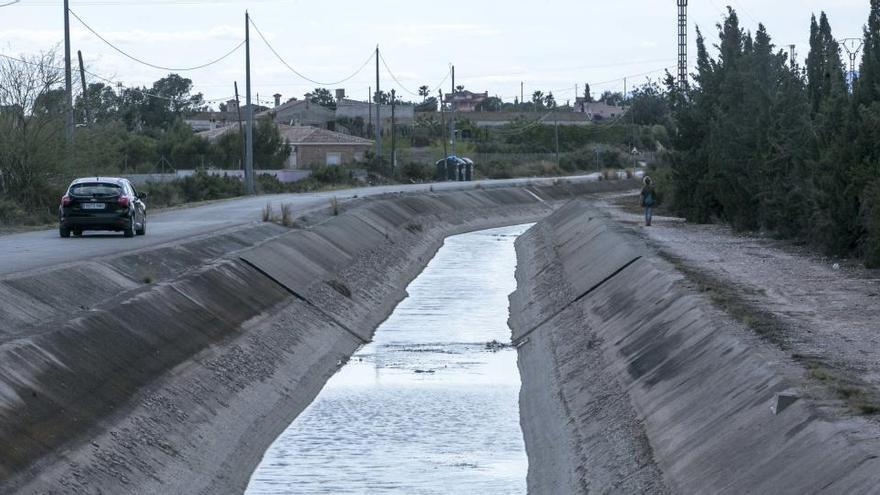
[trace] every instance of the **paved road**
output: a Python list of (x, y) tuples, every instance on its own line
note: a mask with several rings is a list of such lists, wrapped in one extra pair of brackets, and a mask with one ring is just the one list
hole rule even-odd
[[(411, 192), (428, 191), (431, 185), (435, 191), (463, 189), (473, 189), (478, 183), (488, 187), (546, 182), (551, 182), (555, 179), (509, 179), (511, 180), (479, 181), (464, 183), (452, 182), (429, 184), (364, 187), (330, 192), (258, 196), (222, 201), (197, 207), (168, 210), (148, 216), (148, 231), (146, 236), (126, 239), (119, 233), (87, 233), (81, 238), (60, 239), (57, 230), (48, 230), (0, 236), (0, 276), (28, 270), (53, 266), (57, 264), (122, 253), (167, 243), (199, 235), (260, 221), (262, 208), (269, 202), (279, 205), (283, 202), (291, 204), (295, 212), (328, 206), (331, 198), (335, 196), (342, 201), (355, 195), (366, 196), (397, 192)], [(561, 178), (572, 180), (597, 180), (597, 173), (586, 176)]]

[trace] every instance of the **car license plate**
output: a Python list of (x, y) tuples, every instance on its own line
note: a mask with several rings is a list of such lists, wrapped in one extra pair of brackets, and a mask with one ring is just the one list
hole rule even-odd
[(105, 209), (105, 203), (81, 203), (81, 208), (85, 210), (100, 210)]

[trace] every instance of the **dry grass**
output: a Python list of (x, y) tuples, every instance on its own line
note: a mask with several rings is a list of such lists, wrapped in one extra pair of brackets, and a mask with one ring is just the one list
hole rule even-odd
[(272, 204), (268, 202), (262, 211), (262, 222), (269, 222), (273, 221), (274, 215)]
[(292, 205), (288, 203), (282, 204), (281, 209), (281, 224), (286, 227), (291, 227), (293, 224), (293, 220)]

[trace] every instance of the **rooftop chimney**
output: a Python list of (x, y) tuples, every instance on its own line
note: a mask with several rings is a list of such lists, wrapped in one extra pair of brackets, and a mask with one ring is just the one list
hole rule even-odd
[(272, 96), (274, 96), (275, 106), (276, 108), (280, 106), (281, 104), (281, 99), (282, 95), (277, 93)]

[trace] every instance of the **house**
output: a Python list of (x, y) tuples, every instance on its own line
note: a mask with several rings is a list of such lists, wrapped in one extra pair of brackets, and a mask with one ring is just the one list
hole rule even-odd
[(475, 112), (478, 105), (489, 98), (488, 92), (480, 93), (475, 93), (465, 90), (451, 94), (444, 94), (444, 104), (451, 104), (456, 112)]
[(229, 112), (198, 112), (184, 116), (184, 122), (190, 126), (194, 132), (201, 132), (216, 129), (238, 123), (237, 115), (234, 115)]
[[(390, 128), (392, 111), (390, 105), (382, 104), (380, 105), (372, 104), (368, 102), (342, 98), (337, 101), (336, 120), (345, 119), (353, 120), (360, 118), (365, 122), (374, 122), (377, 108), (378, 106), (383, 123), (383, 128)], [(415, 106), (410, 104), (396, 104), (394, 108), (396, 125), (407, 126), (413, 125), (415, 117)]]
[(544, 111), (540, 112), (475, 112), (456, 117), (461, 120), (468, 119), (475, 127), (486, 128), (497, 128), (512, 124), (527, 124), (539, 121), (545, 125), (553, 125), (557, 123), (561, 126), (585, 126), (592, 125), (592, 121), (587, 115), (568, 111), (559, 111), (553, 112)]
[(333, 110), (327, 108), (312, 102), (308, 99), (300, 100), (293, 99), (283, 104), (280, 103), (281, 94), (274, 95), (276, 104), (275, 108), (269, 109), (259, 113), (254, 117), (258, 119), (270, 118), (277, 124), (282, 124), (290, 126), (310, 126), (325, 129), (332, 128), (335, 121), (335, 114)]
[(314, 127), (278, 125), (282, 139), (286, 139), (291, 144), (292, 150), (291, 155), (287, 163), (287, 168), (307, 168), (314, 165), (349, 165), (365, 161), (365, 153), (373, 147), (375, 141)]
[[(287, 169), (302, 169), (317, 165), (349, 165), (363, 162), (367, 151), (371, 149), (374, 143), (372, 140), (365, 139), (311, 126), (291, 126), (283, 124), (276, 124), (281, 138), (291, 144), (291, 154), (285, 164)], [(197, 135), (211, 142), (215, 142), (228, 132), (237, 130), (237, 126), (228, 126), (196, 133)]]
[(597, 121), (615, 119), (625, 114), (627, 109), (621, 107), (612, 105), (608, 105), (602, 102), (586, 102), (583, 97), (578, 97), (573, 108), (574, 112), (586, 114), (590, 120)]

